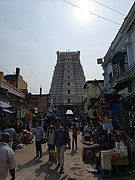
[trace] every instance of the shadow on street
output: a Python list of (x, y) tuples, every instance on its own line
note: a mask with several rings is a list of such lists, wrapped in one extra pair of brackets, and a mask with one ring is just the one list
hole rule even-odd
[(19, 164), (18, 163), (16, 172), (21, 171), (23, 169), (31, 167), (40, 163), (42, 163), (42, 161), (38, 159), (36, 160), (32, 159), (34, 160), (31, 160), (24, 164), (23, 165)]
[(63, 180), (66, 179), (68, 175), (67, 174), (63, 175), (65, 176), (61, 178), (61, 173), (59, 172), (59, 168), (56, 167), (55, 169), (51, 169), (52, 164), (48, 161), (47, 163), (43, 164), (37, 169), (35, 171), (35, 175), (36, 177), (40, 177), (40, 176), (43, 172), (45, 175), (44, 180), (55, 180), (53, 179), (57, 180), (61, 180), (59, 179)]

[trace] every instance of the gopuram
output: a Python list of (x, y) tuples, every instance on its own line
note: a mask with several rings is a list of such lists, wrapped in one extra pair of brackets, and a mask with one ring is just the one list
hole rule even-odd
[(83, 110), (83, 104), (84, 88), (83, 90), (86, 80), (85, 82), (85, 77), (84, 73), (83, 68), (80, 62), (80, 51), (74, 52), (59, 52), (58, 50), (57, 55), (57, 62), (54, 69), (51, 85), (49, 93), (51, 97), (51, 107), (52, 111), (56, 113), (57, 115), (65, 118), (66, 112), (70, 109), (73, 113), (74, 117), (78, 116), (78, 115), (82, 114)]

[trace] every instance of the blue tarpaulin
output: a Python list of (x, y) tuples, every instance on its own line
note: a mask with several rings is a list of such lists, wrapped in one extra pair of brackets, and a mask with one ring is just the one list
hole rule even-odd
[(17, 112), (16, 110), (9, 109), (0, 107), (0, 113), (8, 113), (13, 114)]

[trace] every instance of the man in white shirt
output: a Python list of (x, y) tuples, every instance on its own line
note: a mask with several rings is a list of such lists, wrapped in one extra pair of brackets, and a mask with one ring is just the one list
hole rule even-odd
[(35, 137), (35, 141), (36, 151), (36, 155), (34, 159), (38, 158), (41, 159), (42, 157), (42, 146), (41, 141), (44, 136), (45, 138), (45, 134), (43, 129), (40, 124), (41, 123), (36, 123), (36, 127), (32, 129), (32, 133)]
[(15, 180), (15, 169), (16, 165), (15, 158), (13, 150), (9, 147), (8, 143), (9, 141), (9, 137), (10, 137), (8, 133), (4, 133), (1, 135), (0, 150), (0, 180), (6, 180), (6, 179), (8, 175), (8, 171), (10, 172), (11, 178), (13, 180)]

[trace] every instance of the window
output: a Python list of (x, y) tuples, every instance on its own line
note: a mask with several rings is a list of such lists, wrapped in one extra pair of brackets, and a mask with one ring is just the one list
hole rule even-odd
[(68, 94), (70, 94), (70, 90), (68, 90)]
[(68, 80), (70, 78), (68, 75)]
[(70, 103), (70, 99), (68, 99), (68, 103)]
[(70, 86), (70, 83), (68, 83), (68, 86)]
[(112, 78), (112, 73), (113, 72), (109, 73), (109, 80), (113, 79)]

